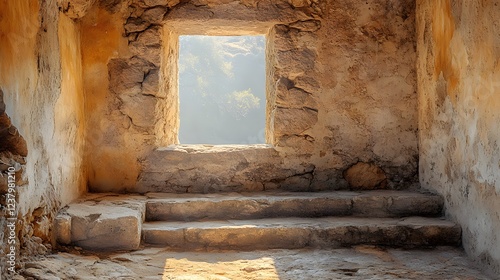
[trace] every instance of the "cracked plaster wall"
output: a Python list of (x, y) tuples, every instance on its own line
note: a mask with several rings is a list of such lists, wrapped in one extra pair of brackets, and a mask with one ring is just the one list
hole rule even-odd
[[(86, 163), (89, 169), (89, 184), (92, 191), (145, 192), (149, 191), (204, 192), (227, 190), (260, 190), (274, 188), (301, 190), (315, 190), (345, 188), (347, 183), (341, 174), (358, 161), (376, 163), (387, 175), (390, 187), (403, 187), (416, 180), (418, 155), (417, 146), (417, 105), (415, 72), (414, 1), (373, 0), (369, 1), (314, 1), (304, 0), (284, 1), (209, 1), (135, 0), (126, 2), (101, 0), (88, 9), (83, 7), (72, 15), (80, 18), (82, 9), (87, 12), (81, 18), (83, 67), (88, 129)], [(267, 31), (268, 40), (268, 96), (267, 101), (268, 141), (274, 148), (245, 149), (230, 147), (199, 148), (181, 146), (169, 149), (155, 149), (178, 143), (176, 134), (178, 102), (174, 93), (175, 41), (170, 38), (176, 31), (211, 34)], [(214, 155), (218, 148), (225, 152)]]
[(448, 216), (459, 223), (463, 229), (463, 246), (472, 258), (481, 263), (496, 275), (500, 273), (500, 158), (499, 150), (500, 132), (500, 36), (500, 0), (477, 1), (441, 0), (439, 1), (419, 1), (417, 9), (418, 59), (417, 64), (419, 91), (420, 165), (420, 180), (423, 187), (435, 190), (444, 196)]

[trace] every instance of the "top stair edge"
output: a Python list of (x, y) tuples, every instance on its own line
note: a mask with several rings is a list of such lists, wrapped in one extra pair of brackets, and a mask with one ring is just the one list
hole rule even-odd
[(228, 192), (206, 193), (175, 193), (153, 192), (145, 193), (144, 195), (149, 201), (162, 200), (164, 201), (169, 200), (175, 201), (180, 203), (182, 202), (200, 200), (211, 200), (215, 201), (241, 199), (243, 200), (248, 199), (268, 198), (279, 199), (302, 198), (332, 197), (339, 198), (370, 197), (440, 197), (440, 195), (420, 190), (361, 190), (357, 191), (345, 190), (332, 190), (330, 191), (306, 192), (286, 191), (273, 191), (251, 192)]
[(312, 217), (335, 216), (389, 217), (426, 216), (441, 216), (444, 202), (441, 196), (432, 194), (408, 191), (377, 190), (373, 191), (338, 191), (306, 193), (290, 192), (234, 193), (212, 194), (176, 194), (154, 193), (147, 194), (146, 211), (146, 221), (187, 221), (229, 219), (254, 219), (276, 217)]

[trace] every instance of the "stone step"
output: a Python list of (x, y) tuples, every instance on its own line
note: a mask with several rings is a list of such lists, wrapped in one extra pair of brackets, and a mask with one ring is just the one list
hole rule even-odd
[(281, 218), (250, 220), (233, 220), (198, 222), (148, 222), (143, 224), (142, 231), (143, 242), (149, 245), (160, 245), (174, 249), (217, 249), (240, 250), (275, 249), (291, 249), (307, 247), (337, 248), (361, 244), (409, 248), (447, 245), (456, 246), (460, 245), (461, 237), (461, 230), (459, 226), (451, 222), (437, 218), (414, 217), (400, 218), (371, 218), (349, 217), (325, 217), (321, 218)]
[(378, 190), (374, 191), (357, 192), (343, 191), (305, 193), (295, 192), (237, 193), (211, 194), (168, 194), (162, 193), (148, 194), (146, 206), (146, 221), (186, 221), (232, 219), (252, 219), (286, 217), (311, 217), (334, 216), (385, 217), (428, 216), (438, 216), (442, 215), (443, 200), (441, 196), (408, 191)]

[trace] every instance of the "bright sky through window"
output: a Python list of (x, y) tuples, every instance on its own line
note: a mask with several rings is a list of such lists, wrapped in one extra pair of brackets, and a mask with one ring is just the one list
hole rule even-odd
[(265, 86), (265, 36), (180, 36), (179, 57), (179, 87), (180, 109), (180, 123), (179, 140), (181, 144), (258, 144), (265, 143), (265, 111), (266, 107)]

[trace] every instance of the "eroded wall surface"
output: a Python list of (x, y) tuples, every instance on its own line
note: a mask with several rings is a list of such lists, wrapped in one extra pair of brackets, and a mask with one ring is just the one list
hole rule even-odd
[(417, 12), (418, 54), (417, 67), (419, 90), (420, 166), (420, 182), (426, 188), (436, 190), (444, 196), (446, 201), (447, 214), (463, 226), (463, 246), (471, 257), (488, 267), (498, 275), (500, 271), (500, 155), (499, 151), (500, 139), (500, 32), (500, 1), (493, 0), (479, 1), (468, 1), (448, 0), (432, 1), (418, 1)]
[[(88, 131), (86, 163), (89, 169), (89, 185), (92, 191), (146, 192), (150, 191), (201, 192), (227, 190), (262, 190), (274, 188), (287, 188), (297, 190), (315, 190), (344, 188), (348, 185), (342, 173), (358, 162), (372, 163), (381, 168), (387, 177), (389, 187), (403, 187), (416, 181), (418, 156), (417, 147), (417, 111), (414, 22), (414, 1), (377, 0), (365, 1), (316, 1), (302, 0), (258, 1), (238, 0), (226, 1), (204, 0), (183, 1), (161, 0), (135, 0), (124, 3), (117, 1), (99, 1), (82, 16), (82, 50)], [(175, 81), (166, 69), (175, 67), (172, 36), (176, 32), (198, 32), (190, 26), (197, 26), (201, 33), (223, 33), (225, 27), (239, 34), (243, 28), (253, 32), (268, 27), (268, 98), (268, 142), (273, 145), (272, 149), (211, 148), (189, 147), (160, 148), (176, 143), (176, 99), (168, 94)]]
[[(5, 103), (5, 112), (26, 142), (27, 155), (24, 159), (23, 173), (15, 174), (22, 177), (16, 188), (17, 209), (16, 234), (16, 252), (23, 256), (45, 252), (51, 244), (51, 231), (53, 219), (60, 208), (76, 198), (85, 191), (86, 185), (83, 161), (84, 118), (81, 74), (79, 30), (75, 23), (64, 15), (60, 15), (55, 1), (45, 1), (21, 0), (19, 1), (0, 1), (0, 85)], [(7, 264), (2, 259), (2, 266)], [(17, 262), (21, 260), (18, 255)]]

